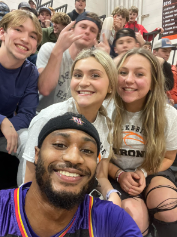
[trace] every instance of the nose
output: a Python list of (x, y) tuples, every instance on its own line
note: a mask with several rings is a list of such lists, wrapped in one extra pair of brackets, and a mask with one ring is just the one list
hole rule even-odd
[(84, 75), (80, 81), (79, 85), (82, 87), (86, 87), (90, 85), (90, 81), (87, 75)]
[(125, 84), (128, 85), (135, 83), (134, 82), (134, 77), (133, 73), (129, 72), (125, 78)]
[(23, 32), (23, 34), (21, 36), (21, 40), (26, 43), (30, 42), (29, 41), (29, 37), (28, 32)]
[(69, 162), (73, 164), (83, 164), (84, 162), (84, 160), (78, 147), (74, 145), (68, 148), (68, 149), (64, 151), (63, 158), (64, 161)]
[(127, 48), (127, 46), (128, 46), (126, 42), (123, 43), (123, 48)]
[(88, 26), (85, 30), (85, 34), (88, 34), (86, 35), (90, 34), (90, 30)]

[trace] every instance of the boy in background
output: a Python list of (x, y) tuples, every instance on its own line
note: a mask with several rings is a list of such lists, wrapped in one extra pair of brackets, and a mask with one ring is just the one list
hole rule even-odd
[[(153, 35), (149, 35), (148, 37), (143, 35), (145, 34), (143, 33), (148, 33), (148, 32), (142, 25), (137, 23), (136, 19), (138, 16), (138, 11), (139, 11), (137, 7), (133, 6), (129, 9), (129, 19), (128, 23), (123, 27), (125, 28), (129, 28), (135, 31), (136, 32), (140, 32), (144, 39), (147, 41), (147, 40), (150, 41), (153, 39)], [(159, 27), (154, 30), (154, 31), (159, 30), (161, 30), (160, 34), (161, 33), (165, 32), (164, 31), (162, 27)]]

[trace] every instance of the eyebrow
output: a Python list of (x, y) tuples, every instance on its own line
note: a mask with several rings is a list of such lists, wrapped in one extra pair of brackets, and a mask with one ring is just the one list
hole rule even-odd
[[(20, 26), (16, 26), (24, 29), (24, 26), (22, 25), (18, 25)], [(33, 33), (37, 35), (37, 32), (35, 31), (30, 32)]]
[(88, 137), (83, 137), (81, 138), (85, 141), (91, 142), (95, 145), (97, 145), (96, 141)]
[[(92, 69), (88, 71), (90, 72), (99, 71), (100, 73), (104, 73), (100, 70), (98, 69)], [(76, 71), (82, 72), (82, 70), (76, 68), (76, 69), (73, 70)]]
[[(138, 67), (134, 69), (142, 69), (146, 70), (146, 68), (142, 67)], [(126, 67), (122, 67), (119, 69), (129, 69)]]

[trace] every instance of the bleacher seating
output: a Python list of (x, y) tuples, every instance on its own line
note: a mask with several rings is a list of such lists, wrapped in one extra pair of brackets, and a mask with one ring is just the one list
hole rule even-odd
[(147, 40), (148, 42), (148, 37), (152, 35), (153, 35), (153, 38), (151, 42), (152, 44), (152, 48), (153, 50), (153, 45), (155, 36), (158, 34), (159, 34), (159, 39), (163, 38), (162, 37), (162, 35), (160, 33), (161, 30), (155, 30), (157, 31), (153, 31), (148, 33), (143, 33), (143, 36), (147, 36)]
[[(37, 9), (41, 8), (42, 7), (52, 7), (53, 5), (53, 0), (49, 0), (51, 1), (46, 2), (43, 4), (38, 5)], [(42, 3), (42, 0), (41, 1)]]
[(56, 13), (57, 12), (62, 12), (66, 13), (67, 11), (68, 4), (65, 4), (61, 6), (54, 9)]

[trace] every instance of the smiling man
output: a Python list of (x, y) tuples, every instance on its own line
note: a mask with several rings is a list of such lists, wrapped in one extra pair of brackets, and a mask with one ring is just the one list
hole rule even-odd
[(86, 5), (86, 0), (75, 0), (75, 9), (71, 12), (68, 13), (68, 16), (72, 19), (70, 20), (75, 21), (78, 16), (84, 12)]
[(70, 70), (73, 62), (76, 57), (81, 50), (90, 48), (96, 43), (96, 39), (98, 39), (102, 27), (102, 23), (97, 14), (89, 12), (84, 12), (77, 18), (76, 22), (73, 22), (68, 25), (62, 30), (56, 43), (57, 44), (49, 42), (41, 46), (40, 51), (39, 51), (36, 64), (39, 72), (40, 73), (38, 86), (39, 88), (39, 92), (44, 96), (40, 101), (37, 111), (40, 112), (40, 110), (45, 108), (55, 103), (64, 101), (71, 96), (70, 89)]
[(100, 139), (97, 131), (91, 123), (86, 120), (84, 116), (71, 113), (67, 113), (62, 116), (56, 117), (48, 121), (41, 131), (38, 138), (38, 147), (35, 147), (35, 163), (36, 167), (35, 176), (32, 183), (28, 183), (15, 190), (4, 190), (0, 191), (0, 201), (1, 205), (0, 222), (0, 236), (7, 236), (12, 237), (22, 236), (59, 237), (57, 236), (90, 237), (94, 236), (103, 237), (120, 237), (124, 236), (129, 237), (138, 237), (142, 236), (137, 226), (133, 220), (124, 210), (110, 202), (101, 200), (87, 195), (95, 185), (95, 174), (97, 162), (97, 157), (100, 150)]
[(38, 90), (37, 86), (38, 76), (38, 72), (35, 66), (25, 59), (36, 51), (37, 45), (41, 41), (42, 33), (41, 28), (37, 19), (34, 15), (28, 11), (16, 10), (5, 15), (0, 23), (0, 39), (2, 42), (0, 50), (0, 86), (1, 84), (0, 95), (0, 150), (15, 155), (20, 159), (20, 163), (18, 177), (18, 184), (22, 184), (22, 177), (21, 170), (23, 162), (22, 155), (22, 148), (26, 141), (25, 128), (28, 128), (31, 120), (35, 115), (36, 108), (38, 104)]

